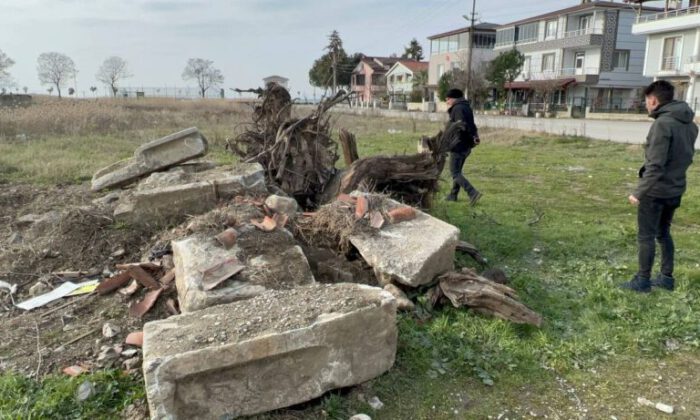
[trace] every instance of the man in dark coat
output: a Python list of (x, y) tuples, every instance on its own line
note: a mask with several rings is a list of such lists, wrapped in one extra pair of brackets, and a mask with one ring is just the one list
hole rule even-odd
[(475, 206), (482, 194), (462, 175), (462, 169), (467, 158), (471, 154), (472, 148), (480, 143), (477, 127), (474, 122), (474, 116), (469, 104), (466, 100), (462, 91), (458, 89), (451, 89), (447, 92), (446, 101), (449, 107), (448, 112), (450, 122), (464, 121), (466, 129), (461, 132), (459, 141), (450, 151), (450, 170), (453, 181), (453, 186), (451, 192), (445, 199), (449, 201), (456, 201), (460, 188), (464, 189), (468, 195), (470, 204)]
[[(646, 106), (650, 116), (655, 119), (650, 129), (645, 146), (645, 162), (639, 172), (640, 179), (637, 188), (628, 198), (630, 203), (638, 207), (638, 222), (639, 270), (632, 280), (621, 285), (621, 287), (639, 292), (649, 292), (653, 286), (672, 291), (676, 284), (673, 276), (674, 262), (674, 245), (670, 230), (674, 213), (681, 203), (681, 198), (686, 189), (686, 172), (693, 160), (694, 146), (698, 133), (698, 128), (693, 121), (695, 114), (686, 102), (673, 100), (675, 88), (668, 81), (655, 81), (645, 89)], [(655, 239), (659, 243), (661, 251), (661, 262), (660, 273), (651, 280), (651, 272), (655, 256)]]

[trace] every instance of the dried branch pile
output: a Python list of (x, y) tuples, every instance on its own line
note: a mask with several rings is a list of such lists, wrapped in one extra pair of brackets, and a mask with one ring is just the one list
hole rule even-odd
[(328, 109), (350, 97), (342, 91), (334, 98), (322, 102), (314, 112), (307, 116), (299, 119), (291, 118), (291, 99), (286, 89), (276, 84), (270, 84), (262, 93), (263, 102), (255, 111), (251, 127), (228, 143), (228, 148), (247, 162), (260, 162), (265, 169), (268, 183), (279, 187), (288, 194), (293, 195), (301, 204), (316, 204), (318, 198), (335, 172), (335, 163), (338, 159), (337, 144), (331, 137)]

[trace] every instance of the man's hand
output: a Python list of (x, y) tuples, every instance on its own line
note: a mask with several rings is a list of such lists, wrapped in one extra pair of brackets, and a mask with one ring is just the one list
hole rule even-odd
[(638, 197), (637, 199), (634, 195), (630, 194), (628, 197), (629, 203), (636, 206), (640, 204)]

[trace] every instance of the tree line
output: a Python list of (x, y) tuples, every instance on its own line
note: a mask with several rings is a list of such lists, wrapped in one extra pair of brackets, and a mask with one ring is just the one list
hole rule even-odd
[[(51, 94), (55, 89), (60, 99), (62, 95), (62, 89), (75, 82), (75, 78), (78, 72), (74, 61), (65, 54), (57, 52), (46, 52), (39, 55), (37, 62), (37, 72), (39, 81), (44, 85), (48, 85), (47, 93)], [(182, 74), (183, 80), (194, 80), (197, 84), (200, 96), (205, 98), (207, 90), (223, 85), (224, 77), (220, 69), (214, 67), (214, 61), (200, 58), (189, 58)], [(114, 96), (118, 94), (120, 82), (133, 76), (129, 70), (127, 61), (117, 56), (112, 56), (105, 59), (95, 76), (96, 80), (108, 87)], [(8, 70), (15, 62), (0, 49), (0, 87), (4, 94), (7, 87), (16, 86)], [(72, 96), (75, 92), (74, 87), (68, 87), (68, 94)], [(89, 88), (93, 93), (98, 89), (95, 85)], [(23, 91), (27, 94), (28, 88), (23, 86)]]

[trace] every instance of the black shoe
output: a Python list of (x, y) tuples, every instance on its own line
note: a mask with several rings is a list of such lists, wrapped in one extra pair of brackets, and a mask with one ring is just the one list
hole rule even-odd
[(456, 202), (457, 200), (457, 196), (455, 195), (450, 194), (445, 197), (445, 201), (449, 201)]
[(642, 293), (647, 293), (651, 292), (651, 281), (647, 278), (643, 278), (636, 274), (631, 281), (620, 284), (620, 288), (637, 292)]
[(675, 279), (671, 276), (667, 276), (662, 274), (658, 274), (656, 278), (651, 281), (651, 286), (665, 289), (669, 291), (673, 291), (675, 287)]
[(476, 193), (471, 196), (469, 201), (470, 205), (471, 206), (475, 206), (481, 197), (482, 195), (483, 194), (477, 191)]

